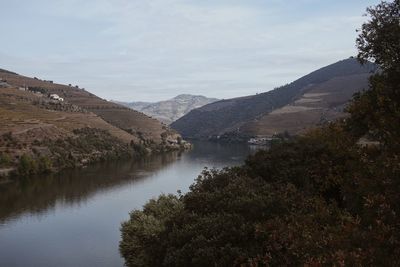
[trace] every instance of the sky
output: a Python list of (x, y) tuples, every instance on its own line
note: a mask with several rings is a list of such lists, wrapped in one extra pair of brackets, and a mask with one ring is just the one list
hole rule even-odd
[(49, 80), (60, 83), (78, 85), (103, 98), (124, 101), (156, 101), (168, 99), (180, 94), (199, 94), (223, 99), (269, 91), (276, 87), (290, 82), (312, 71), (345, 58), (356, 55), (355, 39), (357, 35), (356, 31), (367, 18), (363, 17), (366, 7), (378, 4), (377, 0), (82, 0), (0, 0), (0, 68), (7, 69), (23, 75)]

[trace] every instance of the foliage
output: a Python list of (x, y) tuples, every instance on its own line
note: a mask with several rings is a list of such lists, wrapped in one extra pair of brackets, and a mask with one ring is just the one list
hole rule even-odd
[[(174, 205), (166, 205), (163, 196), (157, 201), (152, 200), (140, 211), (132, 212), (130, 220), (122, 225), (121, 252), (128, 266), (358, 266), (400, 266), (400, 260), (400, 166), (400, 116), (398, 44), (400, 39), (398, 28), (400, 24), (392, 23), (398, 19), (399, 1), (391, 3), (383, 2), (375, 8), (367, 9), (373, 19), (364, 25), (358, 41), (360, 59), (374, 59), (382, 69), (371, 78), (369, 91), (356, 95), (349, 108), (351, 117), (344, 121), (338, 121), (312, 131), (302, 137), (275, 144), (269, 151), (261, 151), (248, 158), (243, 166), (216, 170), (204, 170), (186, 194), (171, 198)], [(366, 145), (359, 145), (359, 137), (367, 137), (377, 142)]]
[(23, 155), (22, 155), (19, 161), (19, 165), (18, 166), (17, 171), (20, 176), (27, 176), (35, 174), (38, 170), (37, 162), (29, 155), (25, 154)]
[(368, 14), (371, 18), (368, 22), (363, 24), (359, 37), (357, 39), (357, 46), (359, 51), (358, 58), (364, 61), (370, 60), (378, 64), (384, 71), (391, 70), (395, 70), (399, 71), (400, 67), (399, 65), (400, 59), (400, 44), (399, 40), (400, 34), (400, 0), (395, 0), (391, 2), (384, 1), (375, 7), (371, 7), (367, 9)]
[(52, 171), (52, 163), (51, 159), (47, 156), (42, 156), (37, 160), (38, 166), (38, 172), (41, 173), (47, 173)]
[(370, 89), (362, 94), (358, 94), (354, 99), (352, 104), (349, 109), (351, 116), (348, 127), (355, 133), (359, 135), (366, 134), (377, 140), (393, 150), (398, 150), (400, 142), (400, 131), (399, 127), (400, 119), (400, 25), (400, 1), (396, 0), (392, 2), (383, 2), (375, 7), (367, 10), (370, 16), (370, 20), (362, 26), (361, 32), (357, 40), (359, 51), (358, 58), (363, 61), (372, 60), (379, 64), (381, 72), (373, 76), (370, 81)]
[(17, 174), (20, 176), (28, 176), (40, 173), (47, 173), (52, 171), (52, 162), (50, 158), (46, 156), (40, 156), (39, 158), (35, 158), (30, 155), (26, 154), (22, 155), (19, 161), (17, 168)]
[(146, 145), (143, 143), (136, 143), (132, 141), (131, 144), (130, 144), (136, 154), (140, 156), (143, 156), (149, 153), (147, 149), (146, 150)]
[(97, 161), (114, 159), (122, 157), (128, 157), (132, 156), (133, 152), (129, 145), (121, 141), (104, 130), (93, 128), (83, 128), (79, 129), (75, 129), (73, 132), (76, 136), (55, 140), (56, 141), (47, 140), (47, 144), (54, 158), (53, 165), (55, 165), (59, 168), (74, 167), (84, 164)]
[(123, 240), (120, 244), (120, 248), (121, 254), (125, 257), (126, 261), (129, 266), (158, 266), (163, 262), (161, 262), (163, 251), (160, 245), (163, 241), (160, 234), (165, 231), (165, 226), (168, 221), (182, 210), (183, 205), (178, 199), (178, 198), (172, 195), (162, 195), (157, 199), (150, 200), (144, 207), (142, 211), (133, 211), (130, 215), (130, 221), (123, 224), (121, 228)]
[(12, 132), (6, 132), (8, 133), (4, 133), (2, 136), (2, 138), (6, 141), (13, 141), (14, 137), (13, 139)]
[[(16, 163), (17, 166), (15, 174), (21, 176), (27, 176), (35, 174), (46, 173), (65, 168), (71, 168), (80, 166), (94, 162), (102, 161), (126, 157), (130, 157), (134, 154), (139, 156), (139, 151), (120, 140), (104, 130), (92, 128), (82, 128), (73, 130), (74, 136), (53, 140), (49, 139), (39, 140), (35, 140), (31, 149), (32, 154), (23, 154)], [(0, 166), (6, 164), (0, 154)], [(45, 148), (44, 152), (40, 152), (39, 148)]]
[(385, 73), (378, 74), (370, 79), (371, 89), (362, 94), (357, 94), (348, 110), (352, 116), (349, 120), (348, 126), (353, 132), (359, 136), (367, 135), (371, 138), (383, 143), (386, 143), (387, 147), (392, 146), (398, 147), (400, 139), (399, 122), (400, 124), (400, 90), (399, 86), (400, 82), (399, 71), (396, 75), (384, 72)]
[(4, 167), (8, 166), (11, 162), (11, 159), (9, 155), (5, 153), (0, 153), (0, 167)]
[[(124, 223), (122, 230), (124, 247), (131, 250), (120, 250), (130, 266), (234, 266), (256, 264), (260, 266), (317, 264), (338, 265), (342, 264), (361, 266), (368, 265), (385, 266), (399, 264), (399, 221), (396, 214), (400, 212), (398, 197), (400, 170), (393, 165), (400, 163), (381, 153), (378, 148), (358, 147), (342, 135), (331, 141), (330, 136), (337, 136), (332, 130), (339, 125), (334, 125), (293, 142), (280, 144), (267, 151), (261, 151), (249, 158), (244, 166), (221, 170), (205, 170), (191, 187), (189, 192), (178, 199), (183, 209), (173, 215), (167, 210), (163, 226), (157, 225), (157, 233), (153, 232), (151, 245), (134, 245), (144, 233), (140, 227), (127, 238), (127, 229), (138, 223), (140, 211), (133, 212), (130, 220)], [(131, 259), (138, 257), (143, 261), (132, 263)], [(161, 204), (156, 209), (164, 209)], [(142, 259), (152, 259), (147, 263)]]
[(28, 87), (28, 90), (32, 92), (44, 94), (46, 94), (49, 92), (45, 89), (40, 87)]

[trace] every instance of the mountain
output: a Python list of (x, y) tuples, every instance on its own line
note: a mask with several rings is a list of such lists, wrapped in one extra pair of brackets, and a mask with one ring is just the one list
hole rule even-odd
[(151, 102), (129, 102), (131, 103), (123, 102), (115, 102), (125, 106), (135, 110), (138, 111), (142, 112), (142, 108), (143, 109), (149, 105), (154, 104)]
[[(112, 157), (118, 157), (123, 154), (145, 153), (153, 151), (177, 149), (182, 138), (177, 132), (162, 124), (157, 120), (146, 115), (123, 106), (104, 100), (89, 92), (76, 86), (58, 84), (36, 78), (31, 78), (0, 69), (0, 174), (5, 165), (14, 168), (19, 164), (23, 156), (27, 155), (35, 161), (47, 157), (58, 167), (66, 163), (73, 166)], [(41, 164), (32, 164), (32, 168)]]
[(168, 100), (153, 103), (147, 102), (136, 102), (126, 103), (118, 102), (135, 110), (142, 112), (163, 122), (169, 124), (185, 115), (192, 110), (214, 102), (218, 100), (214, 98), (209, 98), (199, 95), (182, 94)]
[(343, 108), (354, 93), (368, 88), (368, 77), (378, 68), (372, 63), (361, 65), (355, 58), (349, 58), (319, 69), (291, 83), (261, 94), (218, 101), (193, 110), (170, 125), (185, 137), (196, 138), (208, 138), (218, 136), (237, 136), (241, 137), (262, 136), (270, 136), (276, 133), (287, 131), (292, 134), (298, 134), (307, 129), (320, 123), (344, 116)]

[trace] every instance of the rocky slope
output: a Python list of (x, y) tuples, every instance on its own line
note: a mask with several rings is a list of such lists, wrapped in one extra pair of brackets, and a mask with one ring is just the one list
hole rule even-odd
[(244, 139), (255, 136), (271, 136), (276, 133), (287, 131), (292, 134), (298, 134), (305, 130), (318, 124), (345, 115), (342, 109), (354, 93), (367, 88), (368, 84), (368, 77), (376, 70), (376, 66), (370, 63), (361, 66), (355, 58), (349, 58), (317, 70), (291, 83), (267, 92), (255, 95), (218, 101), (193, 110), (170, 125), (185, 137), (196, 138), (214, 138), (219, 136), (236, 137)]
[(118, 102), (135, 110), (142, 112), (167, 124), (169, 124), (187, 114), (192, 110), (214, 102), (218, 100), (214, 98), (209, 98), (199, 95), (182, 94), (168, 100), (153, 103), (145, 102), (136, 102), (126, 103)]

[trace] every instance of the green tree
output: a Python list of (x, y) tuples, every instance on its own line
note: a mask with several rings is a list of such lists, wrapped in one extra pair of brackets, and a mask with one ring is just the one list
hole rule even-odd
[(11, 159), (9, 155), (5, 153), (0, 153), (0, 167), (8, 166), (11, 162)]
[(167, 222), (181, 211), (183, 206), (179, 199), (175, 196), (171, 195), (162, 195), (157, 199), (152, 199), (143, 207), (143, 211), (135, 210), (130, 215), (130, 220), (123, 223), (121, 228), (122, 236), (122, 240), (120, 243), (120, 253), (125, 259), (126, 266), (161, 266), (163, 258), (165, 252), (161, 235), (165, 230)]
[(41, 173), (46, 173), (51, 172), (52, 168), (52, 162), (50, 158), (46, 156), (43, 156), (38, 159), (38, 172)]
[(369, 21), (363, 24), (358, 37), (356, 41), (359, 53), (358, 54), (358, 58), (362, 61), (372, 61), (379, 65), (383, 71), (394, 70), (399, 71), (400, 67), (400, 0), (395, 0), (392, 2), (382, 1), (381, 3), (374, 7), (367, 8), (367, 15), (369, 15)]
[(17, 170), (19, 175), (24, 176), (28, 176), (36, 173), (38, 169), (37, 167), (37, 163), (36, 162), (30, 155), (25, 154), (23, 155), (22, 155), (19, 161), (18, 170)]
[(400, 142), (400, 0), (396, 0), (392, 2), (385, 1), (374, 7), (367, 9), (370, 20), (363, 24), (359, 37), (357, 39), (357, 44), (359, 51), (358, 58), (363, 62), (368, 61), (372, 61), (378, 64), (380, 68), (380, 72), (372, 76), (370, 80), (370, 90), (356, 95), (349, 109), (351, 116), (349, 121), (349, 125), (353, 132), (360, 136), (366, 134), (380, 142), (388, 148), (398, 150)]
[[(371, 88), (355, 97), (349, 109), (351, 115), (348, 120), (336, 122), (310, 132), (306, 136), (277, 144), (267, 151), (261, 151), (248, 158), (244, 166), (220, 170), (205, 170), (191, 187), (189, 192), (179, 198), (162, 196), (159, 200), (151, 200), (142, 211), (131, 212), (131, 219), (122, 226), (121, 252), (128, 266), (362, 266), (400, 266), (400, 168), (399, 63), (399, 0), (393, 2), (383, 2), (375, 7), (367, 9), (371, 19), (364, 24), (357, 42), (360, 60), (372, 60), (380, 66), (380, 71), (371, 78)], [(359, 137), (367, 135), (379, 141), (379, 145), (365, 146), (358, 145)]]

